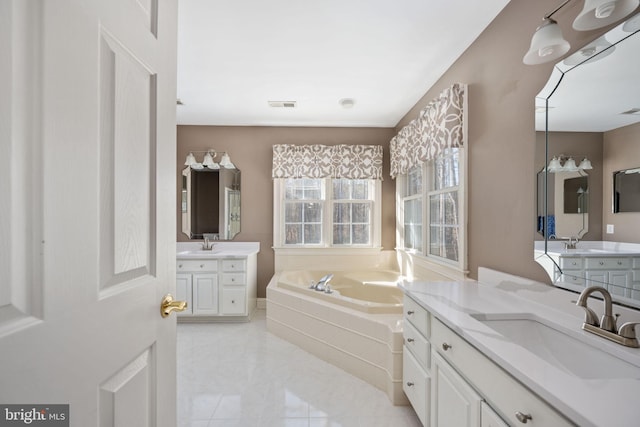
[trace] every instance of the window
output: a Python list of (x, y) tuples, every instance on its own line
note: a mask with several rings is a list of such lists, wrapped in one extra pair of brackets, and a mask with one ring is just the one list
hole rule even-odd
[(379, 245), (380, 212), (380, 181), (364, 179), (315, 179), (303, 178), (297, 179), (275, 179), (275, 190), (283, 195), (274, 199), (281, 201), (280, 225), (276, 230), (277, 236), (275, 240), (280, 241), (282, 246), (313, 247), (373, 247)]
[[(462, 241), (460, 225), (463, 217), (460, 204), (461, 184), (460, 148), (447, 148), (435, 159), (427, 163), (414, 167), (401, 177), (398, 183), (402, 207), (400, 212), (402, 228), (400, 247), (417, 252), (424, 255), (441, 259), (446, 262), (464, 262), (461, 256), (461, 249)], [(423, 242), (428, 242), (428, 247), (424, 247)], [(422, 224), (427, 224), (426, 229)]]

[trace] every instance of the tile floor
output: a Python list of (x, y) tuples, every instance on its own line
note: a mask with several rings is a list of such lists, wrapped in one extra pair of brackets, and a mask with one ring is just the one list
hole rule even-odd
[(229, 426), (252, 427), (265, 426), (272, 427), (318, 427), (322, 426), (343, 427), (405, 427), (418, 427), (422, 425), (410, 406), (392, 406), (385, 393), (338, 368), (277, 337), (266, 330), (265, 311), (260, 309), (250, 323), (220, 324), (196, 324), (182, 323), (178, 325), (178, 427), (225, 427)]

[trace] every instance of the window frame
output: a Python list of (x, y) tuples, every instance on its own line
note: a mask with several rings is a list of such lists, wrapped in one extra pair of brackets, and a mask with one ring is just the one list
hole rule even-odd
[[(397, 248), (409, 254), (426, 259), (430, 261), (450, 267), (462, 272), (466, 272), (468, 259), (467, 252), (467, 168), (467, 148), (463, 146), (458, 148), (458, 185), (439, 189), (432, 185), (435, 160), (419, 165), (422, 171), (422, 191), (420, 195), (414, 195), (404, 196), (408, 177), (408, 173), (396, 176), (396, 199), (397, 231), (396, 229)], [(458, 261), (430, 253), (431, 214), (430, 209), (430, 196), (451, 192), (458, 191)], [(422, 212), (422, 246), (421, 250), (406, 247), (405, 240), (405, 201), (421, 198)]]
[[(322, 224), (321, 241), (317, 244), (285, 244), (285, 224), (286, 186), (287, 178), (273, 178), (274, 190), (274, 249), (381, 249), (381, 219), (382, 189), (381, 180), (370, 179), (369, 189), (372, 199), (340, 199), (334, 202), (333, 195), (333, 178), (318, 178), (321, 182), (321, 191), (323, 196), (322, 205)], [(370, 202), (369, 244), (333, 244), (333, 210), (335, 202), (342, 203), (349, 202)]]

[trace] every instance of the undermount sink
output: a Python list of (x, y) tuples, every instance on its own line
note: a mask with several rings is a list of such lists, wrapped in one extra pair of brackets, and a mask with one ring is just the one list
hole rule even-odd
[(199, 256), (215, 254), (220, 251), (215, 249), (211, 250), (205, 250), (201, 249), (199, 250), (191, 250), (179, 251), (175, 254), (178, 256)]
[(508, 340), (522, 347), (536, 356), (572, 375), (585, 379), (640, 379), (640, 367), (631, 364), (615, 356), (565, 333), (553, 327), (537, 316), (529, 313), (520, 314), (470, 314), (470, 316), (479, 321)]

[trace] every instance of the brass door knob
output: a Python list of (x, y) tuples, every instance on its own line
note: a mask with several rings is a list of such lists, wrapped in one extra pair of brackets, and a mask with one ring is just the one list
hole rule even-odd
[(174, 300), (172, 294), (168, 294), (163, 297), (160, 310), (161, 312), (161, 316), (164, 318), (168, 317), (173, 311), (179, 312), (184, 311), (187, 307), (187, 301), (178, 301)]

